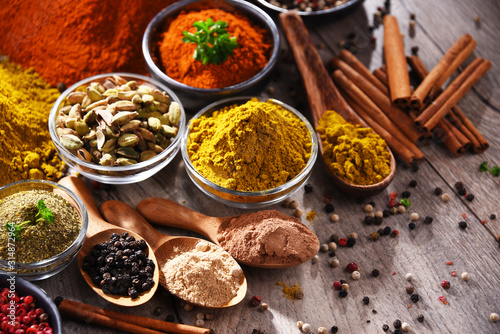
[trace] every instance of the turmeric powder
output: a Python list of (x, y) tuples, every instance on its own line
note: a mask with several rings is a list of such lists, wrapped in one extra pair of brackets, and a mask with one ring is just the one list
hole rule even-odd
[(0, 58), (0, 65), (0, 109), (0, 171), (0, 186), (24, 179), (44, 179), (56, 181), (62, 176), (62, 171), (67, 167), (57, 155), (48, 130), (48, 117), (52, 105), (60, 94), (56, 88), (52, 88), (32, 69), (24, 70), (19, 66), (12, 63), (5, 58)]
[(301, 288), (296, 284), (292, 286), (288, 286), (285, 282), (277, 282), (277, 286), (278, 285), (282, 286), (283, 297), (286, 298), (291, 299), (289, 300), (303, 299), (304, 295), (304, 294)]
[(350, 124), (334, 111), (327, 111), (320, 120), (316, 130), (320, 135), (323, 146), (323, 157), (330, 170), (346, 181), (350, 183), (361, 185), (369, 185), (377, 183), (383, 180), (390, 172), (390, 154), (387, 148), (386, 142), (370, 128), (363, 128), (359, 125)]
[(311, 134), (304, 122), (292, 113), (279, 105), (271, 102), (260, 102), (255, 98), (242, 105), (226, 107), (207, 116), (202, 116), (191, 121), (190, 132), (188, 138), (187, 151), (192, 163), (199, 173), (212, 182), (225, 188), (240, 191), (259, 191), (271, 189), (283, 184), (292, 179), (304, 169), (311, 155), (312, 147)]

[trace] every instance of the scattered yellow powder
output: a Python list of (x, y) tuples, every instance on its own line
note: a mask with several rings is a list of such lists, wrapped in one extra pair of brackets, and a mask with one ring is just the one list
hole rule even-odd
[(278, 285), (282, 286), (283, 297), (291, 300), (302, 299), (303, 295), (304, 295), (302, 289), (296, 284), (290, 287), (284, 282), (277, 282), (277, 286)]
[(313, 210), (312, 210), (307, 214), (306, 219), (309, 221), (315, 220), (314, 219), (316, 216), (316, 212)]

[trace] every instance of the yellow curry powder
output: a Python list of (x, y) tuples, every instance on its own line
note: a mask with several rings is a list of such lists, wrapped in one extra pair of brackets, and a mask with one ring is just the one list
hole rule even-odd
[(260, 102), (255, 98), (242, 105), (226, 107), (207, 116), (202, 116), (192, 121), (188, 141), (187, 151), (192, 163), (199, 173), (212, 182), (225, 188), (241, 191), (260, 191), (274, 188), (287, 182), (304, 169), (311, 154), (312, 143), (310, 137), (310, 133), (304, 122), (289, 111), (278, 105), (270, 102)]
[(49, 86), (33, 69), (24, 70), (19, 66), (0, 58), (0, 118), (0, 176), (0, 186), (24, 179), (46, 179), (55, 181), (60, 178), (65, 165), (57, 155), (48, 130), (48, 118), (52, 105), (59, 95), (58, 90)]
[(316, 216), (316, 212), (313, 210), (312, 210), (306, 215), (306, 219), (309, 221), (315, 220), (314, 219)]
[(323, 146), (323, 157), (332, 172), (338, 175), (348, 182), (360, 185), (368, 185), (377, 183), (383, 180), (390, 172), (390, 154), (387, 148), (386, 142), (370, 128), (363, 128), (359, 125), (354, 125), (346, 121), (334, 111), (327, 111), (320, 120), (316, 130), (320, 134)]
[(301, 288), (296, 284), (292, 286), (288, 286), (285, 282), (277, 282), (277, 285), (282, 286), (283, 297), (291, 300), (302, 299), (304, 295), (304, 294)]

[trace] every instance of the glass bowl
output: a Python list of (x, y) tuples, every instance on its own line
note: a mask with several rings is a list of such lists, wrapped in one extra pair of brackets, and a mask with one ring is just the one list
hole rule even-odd
[[(349, 1), (338, 6), (322, 10), (314, 11), (309, 12), (301, 10), (297, 10), (297, 14), (301, 16), (308, 17), (314, 17), (328, 15), (333, 15), (342, 13), (349, 9), (350, 9), (361, 3), (364, 0), (349, 0)], [(271, 4), (268, 0), (257, 0), (260, 4), (278, 13), (282, 12), (286, 12), (290, 10)]]
[[(59, 155), (69, 166), (88, 178), (102, 183), (111, 184), (128, 184), (142, 181), (150, 177), (155, 174), (167, 165), (175, 156), (179, 150), (181, 139), (185, 126), (186, 119), (184, 110), (181, 102), (172, 90), (156, 80), (142, 75), (127, 73), (108, 73), (94, 76), (85, 79), (73, 85), (63, 92), (53, 105), (49, 117), (49, 131), (53, 142)], [(178, 131), (176, 136), (167, 148), (160, 153), (149, 160), (126, 166), (104, 166), (83, 160), (62, 145), (56, 132), (56, 121), (59, 109), (64, 106), (64, 102), (69, 94), (75, 91), (80, 87), (88, 85), (94, 81), (102, 83), (108, 77), (114, 75), (118, 75), (128, 81), (134, 80), (141, 84), (143, 83), (151, 85), (157, 88), (161, 91), (165, 91), (170, 98), (170, 100), (179, 104), (181, 111), (181, 116), (178, 126)]]
[(15, 277), (15, 281), (11, 281), (12, 275), (0, 274), (0, 291), (4, 288), (9, 288), (11, 291), (14, 288), (19, 297), (30, 295), (34, 298), (37, 308), (43, 308), (45, 312), (49, 315), (49, 324), (53, 330), (54, 334), (62, 334), (62, 323), (60, 314), (56, 306), (49, 296), (38, 286), (19, 277)]
[(318, 141), (314, 130), (309, 121), (294, 108), (280, 101), (273, 99), (258, 99), (262, 102), (271, 102), (281, 106), (292, 113), (297, 117), (304, 122), (309, 132), (312, 145), (311, 150), (311, 155), (304, 169), (297, 175), (286, 183), (272, 189), (249, 192), (232, 190), (220, 186), (210, 181), (198, 172), (191, 162), (187, 152), (187, 146), (191, 123), (195, 119), (205, 114), (209, 114), (226, 106), (233, 105), (241, 105), (253, 98), (251, 97), (232, 97), (211, 104), (201, 110), (189, 121), (185, 132), (182, 139), (181, 151), (188, 176), (201, 191), (210, 197), (224, 204), (235, 207), (249, 209), (265, 207), (282, 201), (300, 189), (307, 181), (311, 173), (314, 164), (318, 155)]
[(66, 187), (54, 182), (42, 180), (26, 180), (12, 183), (0, 188), (0, 201), (8, 196), (15, 194), (22, 191), (37, 190), (43, 190), (55, 193), (61, 196), (67, 200), (77, 212), (81, 221), (81, 228), (77, 237), (70, 246), (60, 253), (50, 258), (36, 262), (28, 263), (23, 263), (17, 262), (13, 263), (0, 258), (0, 272), (15, 275), (30, 280), (39, 280), (48, 278), (58, 273), (68, 266), (76, 256), (84, 243), (88, 226), (88, 216), (86, 207), (79, 197)]
[[(218, 99), (242, 94), (242, 93), (255, 95), (261, 92), (265, 87), (270, 78), (273, 71), (276, 67), (279, 53), (280, 39), (279, 33), (276, 25), (270, 16), (261, 9), (247, 1), (239, 0), (184, 0), (175, 3), (167, 7), (155, 16), (148, 26), (145, 32), (142, 43), (143, 55), (145, 59), (146, 65), (151, 76), (166, 84), (179, 94), (183, 101), (186, 107), (200, 108), (205, 105), (207, 101), (214, 101)], [(175, 80), (166, 75), (159, 60), (157, 47), (160, 32), (164, 30), (165, 25), (168, 20), (178, 15), (178, 13), (189, 8), (219, 8), (229, 11), (237, 11), (242, 13), (259, 26), (267, 31), (272, 44), (272, 48), (267, 65), (258, 73), (253, 77), (243, 82), (231, 86), (220, 88), (208, 89), (192, 87)]]

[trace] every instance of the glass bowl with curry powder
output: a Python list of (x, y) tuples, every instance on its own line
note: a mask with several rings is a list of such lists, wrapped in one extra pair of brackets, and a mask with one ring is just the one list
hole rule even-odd
[[(230, 206), (249, 209), (265, 207), (282, 201), (297, 191), (307, 182), (318, 154), (318, 142), (313, 128), (307, 119), (291, 106), (274, 99), (260, 99), (249, 97), (232, 97), (211, 104), (200, 111), (189, 121), (182, 140), (181, 150), (188, 176), (201, 191), (213, 199)], [(213, 131), (205, 128), (217, 123), (222, 124), (222, 127)], [(216, 117), (227, 113), (225, 121)]]
[(79, 197), (70, 190), (61, 185), (50, 181), (40, 180), (26, 180), (9, 184), (0, 188), (0, 221), (2, 225), (0, 229), (0, 271), (9, 274), (16, 275), (28, 280), (39, 280), (48, 278), (58, 273), (68, 266), (78, 253), (84, 242), (88, 225), (87, 209)]

